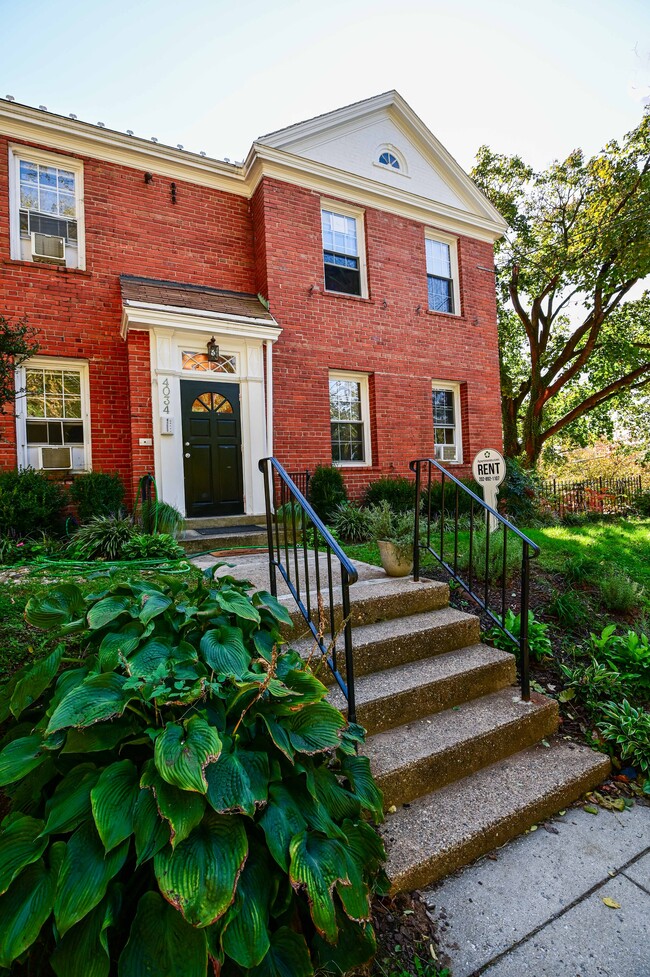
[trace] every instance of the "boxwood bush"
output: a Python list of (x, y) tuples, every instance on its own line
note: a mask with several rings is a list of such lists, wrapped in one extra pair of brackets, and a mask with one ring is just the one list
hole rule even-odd
[(0, 535), (10, 534), (18, 538), (22, 538), (57, 532), (62, 528), (62, 513), (67, 500), (65, 489), (57, 482), (50, 479), (45, 473), (29, 468), (19, 470), (15, 469), (0, 472)]
[(290, 621), (287, 612), (268, 592), (247, 595), (248, 584), (209, 575), (200, 584), (177, 581), (160, 586), (141, 580), (109, 585), (86, 598), (72, 582), (28, 603), (25, 614), (32, 625), (64, 635), (80, 634), (81, 653), (73, 654), (62, 644), (12, 677), (0, 695), (0, 722), (9, 722), (0, 754), (0, 782), (8, 795), (9, 811), (0, 828), (0, 963), (14, 974), (66, 977), (205, 977), (209, 974), (308, 977), (317, 969), (339, 973), (364, 963), (375, 950), (369, 906), (373, 887), (385, 884), (383, 843), (367, 819), (380, 820), (383, 800), (370, 774), (368, 759), (356, 754), (364, 733), (325, 700), (326, 688), (295, 651), (284, 645), (279, 628)]
[(124, 485), (118, 473), (108, 473), (96, 471), (90, 471), (75, 477), (70, 489), (70, 496), (77, 509), (79, 520), (84, 523), (96, 516), (118, 515), (124, 499), (125, 492)]

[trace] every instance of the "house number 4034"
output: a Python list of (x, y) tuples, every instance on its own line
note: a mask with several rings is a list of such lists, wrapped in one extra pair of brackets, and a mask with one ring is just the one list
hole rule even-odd
[(162, 383), (161, 391), (162, 395), (162, 413), (168, 414), (170, 413), (171, 393), (170, 385), (168, 379), (164, 379)]

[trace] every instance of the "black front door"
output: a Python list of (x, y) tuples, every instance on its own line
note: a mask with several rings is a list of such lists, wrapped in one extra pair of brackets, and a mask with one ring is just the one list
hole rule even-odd
[(231, 515), (244, 513), (241, 449), (241, 426), (239, 388), (237, 384), (183, 380), (181, 384), (181, 395), (186, 513), (188, 517)]

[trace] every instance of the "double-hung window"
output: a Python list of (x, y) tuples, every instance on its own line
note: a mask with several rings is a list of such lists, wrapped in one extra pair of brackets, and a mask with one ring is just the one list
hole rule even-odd
[(365, 296), (365, 270), (363, 258), (363, 223), (361, 211), (336, 210), (324, 205), (321, 212), (325, 289), (329, 291), (359, 296)]
[(339, 372), (331, 372), (329, 376), (329, 388), (332, 460), (334, 464), (352, 464), (367, 465), (371, 464), (370, 455), (368, 380), (367, 375)]
[(462, 446), (460, 416), (460, 389), (459, 384), (434, 381), (432, 385), (432, 403), (434, 438), (434, 458), (443, 462), (462, 462)]
[(456, 242), (451, 239), (440, 239), (427, 236), (425, 240), (428, 293), (428, 306), (431, 311), (453, 314), (459, 314)]
[(46, 358), (34, 358), (17, 372), (17, 384), (22, 388), (17, 398), (17, 423), (21, 465), (39, 469), (83, 471), (90, 467), (90, 429), (88, 409), (88, 385), (87, 366), (83, 363)]
[(10, 185), (11, 213), (11, 252), (12, 258), (71, 267), (84, 267), (83, 213), (83, 168), (79, 161), (21, 147), (12, 147), (11, 154)]

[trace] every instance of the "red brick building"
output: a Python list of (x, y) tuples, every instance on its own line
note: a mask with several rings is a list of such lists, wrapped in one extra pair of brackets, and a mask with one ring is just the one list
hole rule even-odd
[(155, 474), (159, 494), (191, 516), (261, 512), (264, 503), (258, 459), (273, 452), (290, 471), (332, 462), (341, 466), (353, 495), (382, 474), (406, 474), (410, 458), (435, 455), (463, 475), (480, 447), (502, 447), (492, 246), (505, 227), (499, 215), (397, 93), (391, 92), (259, 138), (242, 164), (218, 161), (0, 99), (0, 314), (27, 317), (39, 332), (40, 354), (17, 372), (16, 411), (1, 419), (0, 465), (37, 467), (68, 474), (90, 469), (119, 472), (131, 488), (147, 470)]

